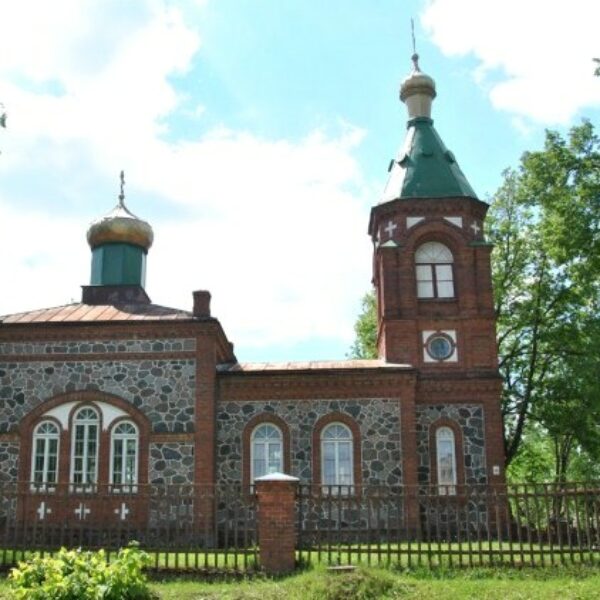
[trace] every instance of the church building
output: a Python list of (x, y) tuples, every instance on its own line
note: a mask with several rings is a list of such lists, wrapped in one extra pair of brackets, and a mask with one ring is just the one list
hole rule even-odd
[[(190, 311), (153, 304), (144, 288), (146, 264), (153, 239), (152, 227), (127, 209), (122, 191), (115, 209), (90, 225), (87, 235), (92, 254), (90, 283), (82, 287), (81, 302), (0, 317), (0, 485), (17, 485), (33, 500), (27, 519), (47, 520), (64, 518), (84, 520), (143, 518), (143, 508), (136, 509), (135, 494), (147, 486), (239, 484), (249, 489), (255, 477), (277, 471), (298, 477), (302, 483), (346, 486), (348, 494), (362, 486), (428, 486), (450, 495), (463, 485), (504, 483), (504, 454), (490, 260), (491, 246), (483, 237), (487, 205), (478, 198), (434, 127), (430, 110), (436, 94), (434, 79), (422, 73), (414, 55), (414, 69), (401, 85), (400, 96), (408, 111), (406, 139), (396, 159), (392, 160), (382, 199), (372, 208), (367, 230), (373, 242), (373, 281), (376, 293), (378, 324), (378, 359), (249, 364), (239, 362), (221, 323), (211, 312), (209, 291), (193, 291)], [(95, 491), (114, 495), (114, 502), (94, 503)], [(68, 489), (68, 496), (54, 494), (59, 489)]]

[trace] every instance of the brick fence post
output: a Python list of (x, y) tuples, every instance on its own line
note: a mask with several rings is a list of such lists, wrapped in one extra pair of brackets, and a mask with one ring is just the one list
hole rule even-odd
[(293, 571), (295, 567), (296, 532), (295, 503), (299, 479), (282, 473), (274, 473), (255, 479), (258, 502), (258, 536), (260, 563), (262, 568), (269, 574), (281, 574)]

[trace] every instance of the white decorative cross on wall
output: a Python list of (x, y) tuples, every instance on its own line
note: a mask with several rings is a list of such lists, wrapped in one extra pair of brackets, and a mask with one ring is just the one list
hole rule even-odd
[(87, 507), (82, 503), (80, 503), (78, 508), (74, 510), (74, 513), (78, 516), (80, 520), (85, 520), (86, 516), (91, 512), (91, 509)]
[(52, 510), (48, 507), (47, 507), (45, 502), (41, 502), (40, 505), (36, 511), (38, 515), (40, 520), (44, 520), (46, 514), (51, 514)]
[(479, 226), (477, 222), (474, 221), (470, 226), (473, 231), (475, 236), (478, 236), (480, 231), (481, 231), (481, 227)]
[(391, 239), (394, 235), (394, 231), (397, 227), (397, 225), (390, 220), (387, 225), (384, 229), (384, 231), (389, 234), (388, 235)]
[(124, 502), (122, 502), (120, 508), (115, 509), (114, 512), (115, 514), (119, 515), (120, 520), (125, 520), (130, 511), (129, 510)]

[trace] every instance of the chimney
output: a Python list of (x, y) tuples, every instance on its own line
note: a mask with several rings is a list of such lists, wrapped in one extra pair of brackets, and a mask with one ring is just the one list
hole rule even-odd
[(197, 318), (207, 318), (211, 316), (210, 306), (211, 296), (210, 292), (205, 290), (198, 290), (193, 292), (193, 316)]

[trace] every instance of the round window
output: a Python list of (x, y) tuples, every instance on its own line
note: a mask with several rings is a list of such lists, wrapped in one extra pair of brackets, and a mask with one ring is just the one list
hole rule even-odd
[(442, 361), (448, 359), (452, 354), (454, 350), (454, 341), (448, 336), (440, 333), (432, 335), (427, 341), (426, 348), (429, 355), (436, 360)]

